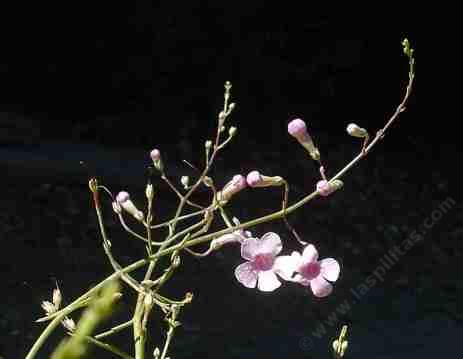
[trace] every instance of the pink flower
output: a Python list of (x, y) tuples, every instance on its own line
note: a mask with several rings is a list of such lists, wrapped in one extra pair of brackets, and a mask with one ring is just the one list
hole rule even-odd
[(289, 256), (281, 256), (280, 262), (286, 264), (283, 266), (279, 266), (277, 272), (282, 278), (299, 283), (304, 286), (310, 286), (315, 296), (320, 297), (328, 296), (334, 288), (330, 282), (334, 282), (338, 279), (340, 271), (339, 263), (334, 258), (326, 258), (318, 261), (318, 252), (312, 244), (308, 244), (305, 248), (302, 254), (294, 252)]
[(260, 238), (248, 238), (242, 242), (241, 251), (242, 257), (248, 261), (241, 264), (235, 269), (235, 275), (238, 281), (242, 283), (245, 287), (254, 288), (257, 286), (258, 290), (269, 292), (274, 290), (281, 286), (281, 282), (276, 275), (278, 269), (282, 264), (277, 256), (282, 251), (282, 243), (279, 236), (275, 233), (269, 232), (264, 235)]

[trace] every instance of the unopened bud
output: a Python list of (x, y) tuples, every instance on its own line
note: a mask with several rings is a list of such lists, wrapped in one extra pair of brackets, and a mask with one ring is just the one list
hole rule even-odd
[(127, 192), (123, 191), (122, 191), (117, 194), (116, 200), (120, 205), (121, 207), (135, 218), (140, 221), (142, 221), (144, 217), (143, 212), (137, 209), (133, 202), (131, 201), (130, 196)]
[(340, 180), (333, 180), (329, 182), (325, 180), (320, 180), (319, 182), (318, 180), (316, 187), (321, 196), (327, 196), (339, 189), (343, 186), (343, 182)]
[(247, 183), (250, 187), (260, 187), (279, 186), (285, 183), (282, 177), (278, 176), (271, 177), (262, 175), (257, 171), (255, 170), (253, 171), (252, 171), (248, 174), (246, 179)]
[(153, 355), (154, 359), (158, 359), (160, 355), (160, 349), (157, 347), (156, 347), (153, 352)]
[(146, 197), (148, 200), (152, 200), (154, 196), (154, 192), (153, 185), (150, 183), (148, 183), (146, 187), (145, 192)]
[(205, 146), (206, 150), (210, 150), (212, 146), (212, 142), (211, 140), (207, 140), (205, 143)]
[(352, 137), (364, 138), (368, 136), (368, 132), (363, 128), (360, 127), (354, 123), (352, 123), (348, 125), (346, 129), (349, 135), (354, 136)]
[(89, 187), (89, 188), (93, 193), (97, 191), (98, 183), (96, 179), (95, 178), (91, 178), (93, 179), (90, 179), (88, 183)]
[(288, 125), (288, 133), (292, 136), (297, 139), (300, 144), (307, 150), (312, 158), (317, 161), (320, 159), (320, 154), (318, 150), (315, 146), (311, 137), (307, 131), (307, 127), (305, 123), (302, 119), (298, 118), (291, 121)]
[(153, 162), (154, 167), (159, 171), (163, 172), (163, 165), (160, 151), (158, 149), (154, 149), (150, 152), (150, 156)]
[(229, 128), (229, 136), (231, 137), (235, 135), (236, 134), (237, 128), (232, 126), (232, 127)]
[(184, 189), (188, 189), (189, 183), (189, 177), (187, 176), (182, 176), (181, 179), (181, 184), (183, 185)]
[(44, 310), (47, 315), (53, 314), (53, 313), (57, 311), (57, 309), (54, 304), (48, 301), (43, 301), (41, 304), (42, 309)]
[(62, 322), (63, 326), (70, 332), (74, 332), (76, 328), (76, 324), (75, 324), (74, 320), (68, 317), (65, 317)]
[(60, 291), (59, 288), (55, 288), (53, 291), (52, 300), (54, 305), (56, 309), (59, 309), (62, 299), (62, 296)]
[(122, 208), (118, 202), (117, 201), (113, 201), (115, 202), (112, 202), (113, 211), (117, 214), (121, 214), (122, 210)]
[(240, 175), (235, 175), (224, 187), (218, 194), (219, 200), (223, 201), (227, 201), (234, 195), (243, 189), (247, 186), (246, 178), (244, 176)]

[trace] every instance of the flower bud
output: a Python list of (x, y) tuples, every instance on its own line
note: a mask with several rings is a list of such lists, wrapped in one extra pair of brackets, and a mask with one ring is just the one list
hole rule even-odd
[(189, 183), (189, 177), (187, 176), (182, 176), (181, 179), (181, 184), (183, 185), (184, 189), (188, 189)]
[(150, 152), (150, 156), (153, 162), (155, 162), (161, 160), (161, 155), (159, 150), (158, 149), (154, 149)]
[(118, 202), (117, 201), (113, 201), (115, 202), (112, 202), (113, 211), (117, 214), (121, 214), (122, 210), (122, 208)]
[(246, 179), (247, 183), (250, 187), (260, 187), (279, 186), (283, 184), (284, 182), (283, 178), (279, 176), (270, 177), (262, 175), (257, 171), (255, 170), (253, 171), (252, 171), (248, 174)]
[(160, 355), (160, 349), (157, 347), (156, 347), (153, 352), (153, 355), (154, 359), (158, 359)]
[(206, 150), (210, 150), (212, 146), (212, 142), (211, 140), (207, 140), (205, 143), (205, 146)]
[(218, 194), (218, 199), (222, 201), (227, 201), (234, 195), (243, 189), (247, 186), (246, 178), (244, 176), (240, 175), (235, 175), (224, 187)]
[(66, 329), (70, 332), (74, 332), (76, 328), (76, 324), (75, 324), (74, 320), (68, 317), (65, 317), (62, 322), (62, 324), (65, 328)]
[(340, 180), (333, 180), (329, 182), (325, 180), (320, 180), (319, 182), (318, 180), (316, 187), (321, 196), (327, 196), (339, 189), (343, 186), (343, 182)]
[(54, 305), (56, 309), (59, 309), (62, 299), (62, 296), (60, 291), (59, 288), (55, 288), (53, 291), (52, 300)]
[(307, 150), (312, 158), (317, 161), (320, 159), (320, 154), (318, 150), (315, 146), (311, 137), (307, 131), (307, 127), (305, 123), (302, 119), (297, 118), (291, 121), (288, 125), (288, 133), (292, 136), (297, 139), (300, 144)]
[(150, 183), (148, 183), (146, 187), (145, 192), (146, 197), (148, 200), (152, 200), (154, 196), (154, 192), (153, 185)]
[(122, 191), (117, 194), (116, 200), (124, 210), (131, 214), (131, 215), (139, 221), (142, 221), (144, 216), (142, 212), (136, 208), (136, 207), (133, 203), (130, 198), (130, 196), (127, 192), (123, 191)]
[(232, 127), (229, 128), (229, 136), (232, 137), (236, 134), (237, 128), (232, 126)]
[(160, 151), (158, 149), (154, 149), (150, 152), (150, 156), (153, 162), (154, 167), (159, 171), (163, 172), (163, 164)]
[(364, 138), (368, 136), (368, 132), (363, 128), (360, 127), (354, 123), (350, 123), (347, 127), (346, 129), (349, 135), (354, 136), (352, 137)]

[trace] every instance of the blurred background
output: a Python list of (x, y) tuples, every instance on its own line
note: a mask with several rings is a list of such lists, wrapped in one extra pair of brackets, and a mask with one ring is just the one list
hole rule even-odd
[[(463, 283), (460, 277), (462, 253), (461, 203), (451, 180), (461, 134), (445, 106), (436, 106), (440, 99), (450, 97), (442, 80), (453, 68), (435, 31), (440, 14), (408, 16), (377, 7), (326, 11), (255, 1), (241, 6), (205, 1), (190, 3), (137, 1), (130, 4), (87, 7), (67, 4), (6, 7), (0, 13), (2, 36), (0, 63), (0, 167), (3, 192), (0, 202), (0, 276), (3, 286), (0, 307), (0, 358), (23, 357), (44, 326), (33, 321), (42, 315), (40, 302), (49, 298), (57, 280), (67, 303), (112, 272), (103, 252), (87, 183), (92, 175), (116, 192), (126, 188), (141, 205), (151, 148), (161, 149), (169, 177), (178, 184), (181, 175), (196, 173), (181, 160), (202, 167), (204, 142), (212, 137), (222, 103), (224, 81), (232, 81), (232, 99), (238, 105), (226, 125), (238, 127), (237, 136), (221, 154), (212, 173), (219, 188), (235, 174), (260, 169), (262, 173), (282, 176), (290, 181), (292, 202), (311, 191), (319, 178), (318, 169), (286, 131), (290, 118), (304, 118), (321, 152), (328, 175), (332, 175), (357, 154), (361, 144), (344, 132), (348, 123), (354, 122), (374, 133), (387, 121), (403, 97), (408, 77), (408, 66), (400, 41), (407, 36), (416, 50), (418, 77), (407, 109), (372, 153), (346, 176), (344, 189), (328, 199), (317, 199), (288, 218), (304, 239), (318, 246), (321, 257), (334, 257), (342, 263), (342, 274), (331, 297), (319, 300), (302, 287), (287, 285), (270, 294), (243, 288), (234, 278), (233, 269), (242, 262), (238, 248), (229, 248), (201, 261), (182, 254), (182, 268), (165, 292), (179, 298), (188, 290), (196, 297), (180, 318), (184, 325), (174, 340), (171, 357), (219, 356), (229, 358), (329, 357), (331, 343), (343, 324), (350, 324), (349, 358), (430, 358), (457, 345), (457, 334), (461, 334), (463, 313), (457, 302), (463, 293)], [(266, 214), (280, 206), (279, 190), (248, 190), (231, 205), (230, 213), (243, 220)], [(104, 208), (116, 256), (125, 265), (144, 255), (142, 245), (127, 238), (112, 215), (109, 199)], [(365, 290), (366, 282), (383, 264), (391, 249), (404, 244), (416, 230), (424, 238), (386, 268), (382, 280)], [(169, 218), (176, 201), (157, 177), (153, 179), (157, 189), (156, 212), (160, 219)], [(252, 230), (258, 237), (267, 231), (280, 232), (287, 251), (299, 248), (284, 225), (278, 222), (259, 226)], [(125, 320), (134, 299), (127, 293), (112, 321)], [(163, 316), (155, 315), (149, 346), (159, 344), (158, 322)], [(64, 333), (59, 329), (39, 357), (46, 357)], [(115, 338), (130, 352), (129, 334)], [(203, 190), (195, 199), (206, 205), (208, 197)]]

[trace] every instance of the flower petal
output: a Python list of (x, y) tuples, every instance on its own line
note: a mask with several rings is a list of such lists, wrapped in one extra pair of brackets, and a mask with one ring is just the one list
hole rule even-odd
[(272, 270), (267, 270), (269, 271), (262, 271), (258, 272), (258, 281), (257, 285), (259, 290), (267, 292), (270, 292), (276, 289), (281, 286), (281, 282), (280, 282), (275, 274)]
[(310, 281), (310, 284), (312, 291), (316, 297), (325, 297), (329, 295), (332, 291), (333, 290), (333, 286), (320, 275)]
[(311, 281), (301, 275), (297, 273), (296, 273), (293, 278), (292, 281), (296, 282), (304, 286), (309, 286), (310, 282)]
[(326, 279), (332, 282), (336, 281), (338, 279), (340, 272), (340, 266), (338, 262), (335, 259), (331, 258), (325, 258), (319, 262), (320, 264), (321, 275)]
[(260, 243), (260, 247), (259, 252), (262, 253), (270, 253), (274, 256), (276, 256), (281, 252), (282, 248), (282, 243), (280, 238), (278, 234), (271, 232), (265, 234), (261, 237), (259, 241)]
[(318, 257), (318, 252), (314, 245), (310, 244), (306, 246), (302, 254), (302, 259), (304, 263), (305, 264), (317, 261)]
[(273, 271), (286, 281), (292, 281), (293, 274), (295, 272), (299, 262), (299, 258), (295, 256), (277, 256), (273, 265)]
[(255, 255), (259, 253), (260, 245), (258, 239), (254, 238), (247, 238), (242, 242), (241, 247), (241, 255), (244, 259), (252, 261), (254, 259)]
[(236, 267), (235, 272), (235, 276), (239, 282), (243, 284), (245, 287), (250, 288), (254, 288), (256, 287), (257, 279), (257, 273), (253, 268), (251, 263), (249, 262), (245, 262)]

